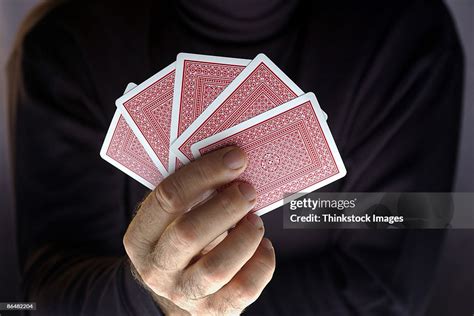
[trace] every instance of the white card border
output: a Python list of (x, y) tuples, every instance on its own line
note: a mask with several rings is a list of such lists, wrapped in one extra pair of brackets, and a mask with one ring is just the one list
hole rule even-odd
[[(248, 66), (251, 61), (250, 59), (244, 59), (216, 56), (186, 53), (178, 53), (176, 61), (176, 67), (173, 100), (170, 133), (170, 144), (172, 144), (178, 137), (178, 123), (180, 111), (180, 104), (182, 85), (176, 83), (181, 83), (183, 75), (184, 60), (188, 60), (202, 62), (208, 62), (232, 65)], [(170, 145), (169, 155), (169, 164), (168, 169), (170, 173), (174, 172), (176, 168), (175, 161), (177, 157), (172, 150)]]
[[(118, 169), (134, 179), (151, 190), (154, 189), (154, 185), (149, 182), (117, 161), (108, 156), (107, 152), (110, 146), (110, 143), (121, 115), (120, 110), (116, 109), (102, 146), (100, 151), (100, 155), (102, 159), (103, 159)], [(138, 86), (133, 83), (129, 83), (126, 88), (125, 93), (126, 93)]]
[(318, 183), (284, 198), (261, 209), (256, 214), (260, 216), (273, 210), (281, 206), (302, 194), (306, 194), (318, 189), (343, 177), (346, 175), (347, 171), (341, 157), (338, 149), (328, 125), (321, 112), (318, 112), (319, 104), (314, 93), (307, 93), (288, 102), (234, 126), (217, 134), (211, 136), (192, 145), (191, 149), (195, 158), (199, 158), (201, 156), (199, 150), (222, 139), (233, 135), (247, 128), (255, 125), (265, 120), (280, 114), (298, 106), (308, 101), (310, 101), (315, 111), (317, 118), (325, 136), (334, 159), (339, 170), (339, 173), (328, 178)]
[[(254, 58), (251, 62), (222, 92), (201, 114), (171, 145), (170, 149), (183, 164), (189, 163), (190, 161), (179, 149), (180, 146), (203, 124), (236, 89), (256, 68), (262, 61), (268, 67), (298, 96), (305, 94), (302, 90), (268, 58), (265, 54), (261, 53)], [(322, 112), (322, 110), (318, 108), (318, 112)]]
[(162, 175), (167, 176), (171, 173), (168, 172), (168, 166), (164, 166), (164, 165), (157, 156), (151, 146), (148, 142), (123, 104), (135, 96), (140, 93), (158, 80), (175, 70), (175, 61), (145, 81), (140, 84), (134, 89), (128, 93), (125, 94), (116, 100), (115, 104), (138, 139), (153, 162), (157, 167)]

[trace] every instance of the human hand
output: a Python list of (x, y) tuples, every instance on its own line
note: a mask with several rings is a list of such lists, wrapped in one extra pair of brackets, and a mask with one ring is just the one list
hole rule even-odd
[(252, 186), (246, 183), (235, 183), (214, 195), (216, 189), (236, 179), (246, 168), (247, 160), (244, 152), (235, 147), (227, 147), (209, 154), (185, 166), (165, 179), (147, 197), (141, 205), (129, 226), (123, 240), (126, 251), (139, 278), (150, 291), (164, 312), (168, 314), (219, 314), (240, 314), (245, 308), (256, 300), (272, 277), (275, 267), (275, 252), (269, 239), (263, 239), (264, 229), (262, 220), (256, 215), (248, 213), (255, 204), (256, 193)]

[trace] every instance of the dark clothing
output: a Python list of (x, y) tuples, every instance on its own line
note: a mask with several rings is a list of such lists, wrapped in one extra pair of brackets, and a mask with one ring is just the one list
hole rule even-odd
[[(114, 102), (129, 82), (139, 83), (174, 61), (178, 52), (189, 52), (251, 59), (260, 52), (265, 53), (305, 91), (314, 91), (323, 109), (329, 116), (328, 122), (347, 169), (347, 176), (323, 189), (330, 191), (450, 191), (455, 167), (462, 86), (462, 54), (452, 20), (441, 1), (242, 1), (134, 1), (71, 1), (53, 10), (27, 35), (23, 43), (22, 72), (17, 108), (16, 152), (17, 156), (16, 177), (19, 241), (25, 292), (45, 315), (156, 315), (158, 309), (147, 292), (132, 279), (124, 253), (122, 238), (137, 204), (148, 190), (101, 159), (98, 153), (115, 109)], [(248, 308), (249, 315), (414, 315), (422, 311), (428, 295), (443, 237), (442, 233), (434, 231), (364, 231), (283, 230), (280, 209), (264, 216), (267, 236), (273, 241), (277, 255), (277, 268), (274, 278), (258, 301)]]

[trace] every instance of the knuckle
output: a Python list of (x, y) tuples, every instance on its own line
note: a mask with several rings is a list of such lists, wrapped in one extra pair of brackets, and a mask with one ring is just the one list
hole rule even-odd
[(230, 303), (227, 299), (223, 298), (224, 299), (216, 300), (206, 300), (204, 303), (203, 310), (205, 310), (208, 315), (227, 315), (231, 314), (230, 311), (232, 308), (230, 307)]
[(181, 187), (178, 180), (174, 178), (167, 178), (159, 184), (155, 190), (155, 196), (157, 201), (159, 205), (165, 212), (170, 213), (174, 213), (179, 210), (183, 208), (185, 203), (181, 193)]
[(220, 268), (216, 269), (218, 265), (214, 264), (207, 264), (203, 263), (199, 268), (190, 270), (183, 274), (179, 283), (179, 288), (181, 292), (185, 293), (186, 296), (192, 299), (200, 299), (216, 292), (225, 284), (229, 281), (227, 278), (227, 274), (224, 269)]
[(128, 256), (132, 261), (139, 260), (139, 254), (144, 248), (136, 238), (134, 234), (133, 234), (129, 231), (127, 231), (123, 237), (122, 242), (125, 250)]
[(238, 209), (238, 204), (239, 206), (238, 200), (238, 196), (231, 191), (227, 190), (218, 195), (218, 203), (219, 207), (223, 210), (223, 212), (230, 214), (234, 214)]
[(124, 236), (122, 241), (123, 243), (123, 245), (128, 255), (130, 256), (130, 252), (132, 252), (133, 247), (133, 243), (131, 239), (133, 237), (131, 237), (129, 232), (126, 232)]
[(152, 289), (156, 294), (159, 294), (160, 284), (157, 280), (157, 275), (158, 273), (153, 269), (149, 267), (138, 272), (138, 275), (139, 273), (141, 279), (145, 285)]
[(150, 287), (153, 288), (154, 284), (155, 275), (152, 271), (151, 269), (145, 269), (141, 271), (138, 271), (138, 273), (145, 284)]
[(273, 254), (274, 253), (271, 253), (267, 255), (262, 257), (261, 259), (257, 261), (259, 268), (264, 274), (273, 275), (276, 265), (275, 258)]
[(177, 263), (174, 259), (174, 254), (177, 250), (177, 248), (167, 245), (159, 244), (155, 248), (150, 256), (151, 258), (151, 263), (155, 269), (165, 272), (169, 272), (178, 269)]
[(225, 280), (226, 282), (226, 275), (225, 271), (220, 264), (217, 263), (216, 260), (211, 260), (207, 259), (209, 260), (204, 260), (203, 263), (200, 274), (201, 274), (202, 283), (207, 284), (222, 284)]
[(123, 239), (123, 245), (126, 252), (129, 258), (133, 261), (133, 259), (135, 259), (135, 251), (134, 243), (131, 236), (130, 237), (130, 233), (127, 232), (124, 236)]
[(164, 235), (160, 239), (150, 254), (149, 262), (154, 266), (154, 268), (165, 273), (169, 273), (175, 271), (180, 270), (180, 263), (176, 255), (179, 252), (184, 252), (188, 250), (188, 246), (175, 232), (174, 223), (173, 226), (166, 228)]
[(180, 291), (173, 290), (166, 293), (165, 292), (165, 297), (167, 298), (175, 304), (179, 306), (185, 305), (184, 304), (186, 300), (187, 302), (187, 299), (184, 293)]
[(251, 286), (247, 291), (247, 295), (245, 296), (244, 294), (243, 299), (249, 304), (257, 300), (261, 293), (263, 289), (255, 286)]
[(235, 241), (235, 248), (243, 251), (247, 249), (252, 249), (256, 250), (258, 244), (262, 238), (264, 233), (264, 229), (255, 229), (254, 225), (249, 223), (241, 232), (243, 233), (234, 233), (233, 237)]
[(236, 282), (235, 297), (238, 297), (241, 301), (246, 302), (252, 301), (258, 298), (262, 290), (252, 279), (246, 278), (244, 279), (240, 279), (240, 280)]
[(158, 270), (154, 268), (155, 267), (151, 265), (146, 268), (139, 270), (137, 268), (137, 272), (142, 283), (150, 289), (156, 294), (160, 296), (166, 296), (169, 287), (170, 281), (167, 275), (163, 274)]
[(195, 164), (195, 167), (196, 177), (198, 180), (207, 184), (214, 183), (216, 178), (216, 174), (218, 173), (218, 168), (217, 170), (216, 165), (211, 159), (207, 159), (205, 158)]
[(198, 230), (196, 226), (192, 221), (184, 219), (185, 220), (179, 220), (175, 222), (172, 226), (170, 230), (170, 238), (172, 241), (174, 243), (181, 246), (180, 248), (185, 249), (190, 246), (197, 241), (199, 237)]
[(134, 225), (132, 223), (124, 235), (122, 241), (125, 250), (129, 258), (133, 261), (140, 261), (143, 254), (149, 252), (149, 242), (143, 238), (143, 234), (141, 234), (140, 229), (140, 225)]
[(205, 310), (209, 312), (210, 314), (215, 315), (240, 315), (243, 310), (247, 304), (243, 303), (241, 299), (237, 296), (231, 295), (233, 296), (226, 296), (221, 298), (217, 300), (209, 300), (205, 301)]
[(198, 299), (208, 295), (209, 293), (209, 284), (198, 281), (197, 277), (194, 273), (193, 275), (187, 276), (182, 279), (179, 286), (179, 292), (183, 293), (184, 296), (191, 299)]

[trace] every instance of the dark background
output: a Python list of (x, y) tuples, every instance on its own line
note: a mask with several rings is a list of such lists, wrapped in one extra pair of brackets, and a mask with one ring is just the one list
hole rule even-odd
[[(16, 301), (18, 296), (19, 279), (16, 265), (14, 219), (14, 206), (12, 201), (11, 166), (7, 126), (6, 87), (4, 68), (19, 25), (28, 10), (41, 1), (35, 0), (0, 0), (0, 155), (0, 302)], [(448, 241), (435, 284), (432, 302), (428, 308), (427, 315), (474, 315), (474, 242), (474, 231), (463, 230), (449, 232)], [(463, 121), (457, 174), (455, 190), (459, 192), (474, 192), (474, 113), (473, 109), (474, 99), (474, 0), (445, 0), (449, 7), (455, 19), (464, 49), (466, 62)]]

